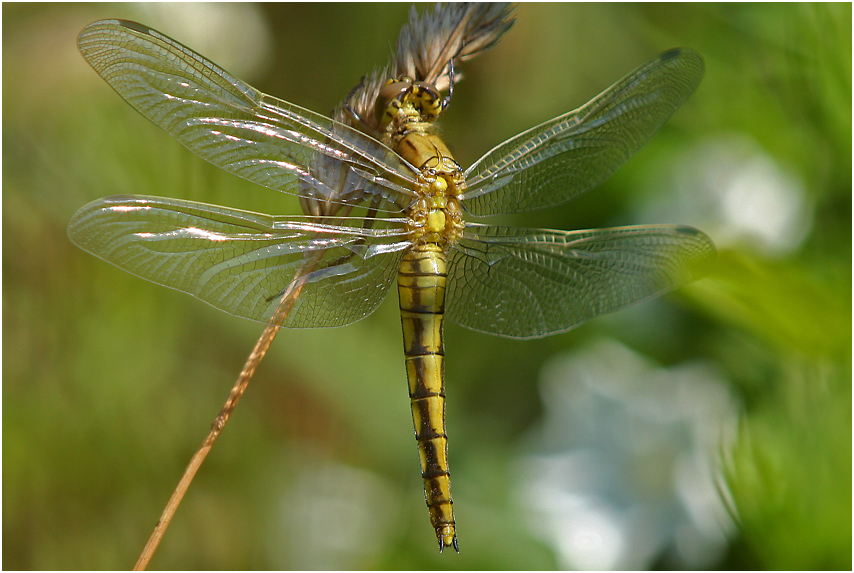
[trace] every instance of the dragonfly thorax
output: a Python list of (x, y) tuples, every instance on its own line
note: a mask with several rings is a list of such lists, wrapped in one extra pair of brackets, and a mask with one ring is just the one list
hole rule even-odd
[(422, 197), (410, 208), (407, 224), (411, 240), (416, 244), (433, 243), (445, 246), (457, 240), (460, 236), (464, 227), (461, 215), (460, 203), (458, 198), (441, 194), (436, 194)]
[[(412, 240), (417, 243), (429, 242), (447, 245), (458, 239), (464, 226), (461, 215), (460, 197), (465, 189), (465, 180), (462, 170), (441, 138), (435, 133), (413, 129), (395, 139), (394, 149), (403, 159), (419, 169), (424, 183), (416, 189), (419, 198), (408, 210), (409, 219), (408, 226)], [(411, 122), (409, 126), (425, 126), (433, 129), (432, 124), (421, 122)]]
[[(459, 166), (451, 157), (443, 155), (434, 146), (433, 153), (421, 166), (421, 173), (426, 183), (419, 190), (419, 199), (409, 208), (407, 225), (413, 242), (420, 243), (428, 242), (446, 245), (456, 241), (464, 228), (459, 197), (464, 187), (464, 179)], [(426, 143), (413, 136), (409, 136), (422, 144)], [(419, 139), (428, 139), (425, 135)]]

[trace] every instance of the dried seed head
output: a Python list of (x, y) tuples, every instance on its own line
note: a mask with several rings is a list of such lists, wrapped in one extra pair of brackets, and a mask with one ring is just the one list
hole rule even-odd
[(360, 83), (334, 112), (335, 119), (356, 127), (377, 138), (382, 137), (374, 108), (378, 96), (388, 79), (404, 76), (416, 81), (423, 81), (433, 85), (440, 92), (448, 90), (451, 84), (449, 62), (454, 61), (454, 83), (460, 81), (459, 65), (494, 46), (516, 20), (509, 17), (512, 9), (509, 3), (454, 3), (450, 4), (439, 4), (433, 9), (420, 14), (412, 7), (409, 22), (402, 28), (398, 38), (397, 51), (389, 65), (382, 69), (376, 69), (362, 79)]

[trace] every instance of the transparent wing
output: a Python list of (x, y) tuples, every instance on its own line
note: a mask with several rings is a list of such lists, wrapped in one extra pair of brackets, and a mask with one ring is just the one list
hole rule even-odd
[[(305, 276), (305, 285), (292, 310), (282, 325), (289, 327), (325, 327), (349, 324), (373, 312), (384, 297), (398, 270), (403, 251), (409, 244), (401, 222), (395, 219), (376, 220), (352, 218), (279, 217), (186, 201), (145, 196), (113, 196), (90, 203), (75, 213), (69, 225), (69, 238), (81, 248), (131, 273), (156, 283), (188, 293), (218, 308), (238, 316), (269, 322), (285, 291), (295, 276)], [(382, 223), (387, 228), (370, 227)]]
[(534, 338), (568, 330), (596, 316), (614, 311), (670, 290), (702, 276), (715, 256), (714, 246), (707, 236), (694, 228), (682, 226), (638, 226), (576, 231), (526, 229), (470, 224), (465, 228), (464, 237), (449, 250), (447, 312), (448, 319), (471, 329), (514, 338)]
[(670, 50), (634, 71), (578, 110), (560, 116), (511, 138), (489, 152), (466, 171), (467, 189), (463, 196), (465, 208), (473, 215), (480, 216), (520, 212), (552, 206), (569, 200), (599, 185), (646, 143), (695, 90), (702, 78), (704, 67), (702, 57), (690, 49)]
[[(104, 20), (87, 25), (78, 36), (78, 46), (85, 59), (116, 92), (140, 113), (165, 130), (192, 151), (218, 166), (248, 180), (273, 189), (299, 195), (309, 190), (324, 201), (349, 205), (373, 196), (382, 197), (395, 205), (383, 204), (383, 210), (397, 211), (411, 202), (412, 193), (409, 189), (420, 177), (416, 170), (379, 142), (358, 131), (331, 119), (261, 93), (195, 52), (166, 36), (141, 24), (120, 20)], [(330, 161), (339, 169), (330, 170)]]

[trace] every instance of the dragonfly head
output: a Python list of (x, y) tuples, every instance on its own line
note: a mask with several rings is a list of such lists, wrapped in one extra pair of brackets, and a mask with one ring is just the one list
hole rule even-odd
[[(440, 92), (431, 84), (403, 76), (398, 78), (390, 79), (382, 89), (377, 97), (375, 107), (376, 119), (382, 129), (387, 129), (396, 119), (398, 123), (419, 122), (431, 122), (436, 120), (443, 110), (443, 105)], [(405, 117), (400, 118), (401, 111)]]

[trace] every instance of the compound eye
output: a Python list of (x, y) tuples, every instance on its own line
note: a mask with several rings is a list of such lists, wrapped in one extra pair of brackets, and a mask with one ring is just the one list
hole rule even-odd
[(442, 106), (441, 95), (437, 88), (426, 82), (419, 81), (413, 84), (413, 94), (418, 100), (421, 113), (428, 117), (428, 121), (434, 120), (442, 113)]
[(396, 115), (398, 110), (405, 95), (412, 87), (411, 81), (398, 81), (390, 80), (380, 91), (377, 97), (375, 105), (375, 112), (377, 121), (382, 128), (386, 128)]

